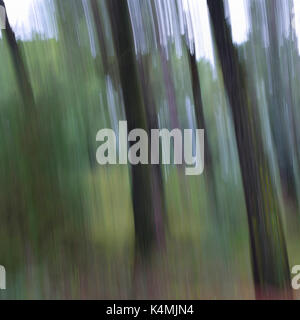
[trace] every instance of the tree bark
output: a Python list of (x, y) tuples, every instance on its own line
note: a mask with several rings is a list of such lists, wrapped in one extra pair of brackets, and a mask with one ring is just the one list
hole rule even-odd
[(251, 256), (256, 295), (257, 298), (271, 298), (275, 292), (284, 298), (291, 298), (290, 281), (290, 275), (287, 252), (281, 218), (281, 214), (266, 156), (264, 151), (259, 123), (255, 109), (255, 100), (248, 95), (247, 84), (243, 68), (239, 61), (237, 49), (233, 44), (230, 28), (225, 18), (223, 0), (207, 0), (210, 15), (220, 62), (223, 73), (224, 82), (231, 108), (236, 136), (243, 183), (247, 210), (251, 250)]

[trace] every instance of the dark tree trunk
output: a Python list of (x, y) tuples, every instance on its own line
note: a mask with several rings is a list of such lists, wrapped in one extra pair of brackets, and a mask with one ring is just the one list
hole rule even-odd
[(238, 53), (232, 41), (231, 31), (225, 18), (223, 0), (207, 0), (209, 10), (220, 62), (223, 73), (224, 83), (231, 107), (236, 136), (243, 183), (248, 217), (253, 273), (257, 298), (265, 298), (272, 297), (275, 292), (286, 298), (291, 298), (290, 281), (290, 275), (287, 252), (281, 218), (281, 214), (267, 160), (263, 147), (260, 127), (255, 108), (255, 99), (249, 96), (243, 68), (239, 62)]
[[(135, 55), (132, 29), (127, 1), (109, 0), (107, 4), (111, 20), (112, 31), (119, 68), (121, 84), (123, 92), (126, 116), (128, 124), (128, 130), (130, 131), (136, 128), (141, 128), (147, 131), (147, 125), (146, 114), (140, 88)], [(154, 214), (151, 191), (151, 169), (149, 165), (143, 165), (139, 164), (131, 167), (132, 194), (137, 251), (140, 256), (144, 259), (150, 256), (154, 248), (159, 247), (159, 236), (156, 231)]]
[[(158, 235), (159, 241), (162, 247), (164, 246), (164, 231), (167, 220), (167, 216), (165, 200), (165, 196), (161, 164), (151, 165), (151, 176), (152, 180), (151, 182), (153, 199), (152, 200), (154, 212), (156, 231)], [(138, 64), (142, 90), (143, 94), (147, 120), (149, 137), (151, 129), (159, 129), (156, 105), (149, 77), (150, 77), (150, 63), (151, 59), (150, 55), (141, 55), (138, 59)], [(149, 147), (149, 153), (151, 148)]]

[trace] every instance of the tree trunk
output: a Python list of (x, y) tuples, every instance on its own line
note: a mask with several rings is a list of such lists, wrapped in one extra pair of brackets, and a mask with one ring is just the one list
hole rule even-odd
[[(125, 110), (129, 131), (138, 128), (148, 130), (147, 126), (146, 115), (138, 77), (131, 24), (127, 1), (109, 0), (107, 4), (111, 20), (112, 31), (119, 68), (121, 84), (123, 91)], [(150, 257), (153, 249), (159, 247), (159, 236), (156, 231), (151, 189), (151, 169), (149, 165), (143, 165), (139, 164), (131, 167), (132, 194), (137, 252), (144, 260)]]
[(287, 252), (281, 218), (281, 214), (267, 160), (263, 147), (261, 132), (255, 109), (255, 99), (249, 96), (244, 71), (239, 61), (237, 50), (232, 41), (231, 31), (225, 18), (223, 0), (207, 0), (210, 15), (220, 62), (223, 73), (224, 83), (231, 107), (236, 136), (243, 183), (248, 217), (252, 264), (256, 295), (257, 298), (271, 298), (275, 292), (284, 298), (291, 298), (290, 281), (290, 275)]
[(187, 48), (190, 66), (192, 87), (193, 91), (193, 95), (195, 107), (196, 120), (198, 129), (204, 129), (205, 131), (204, 139), (205, 147), (205, 171), (204, 171), (209, 198), (209, 204), (213, 214), (216, 219), (218, 214), (217, 209), (217, 196), (216, 191), (215, 176), (213, 168), (212, 156), (211, 149), (207, 140), (207, 128), (204, 115), (202, 98), (200, 81), (197, 63), (195, 54), (191, 53), (188, 47)]
[(105, 37), (103, 26), (100, 15), (99, 5), (98, 4), (98, 0), (90, 0), (93, 17), (95, 25), (98, 42), (101, 53), (102, 62), (105, 74), (109, 74), (108, 56), (106, 48)]
[[(160, 244), (163, 248), (164, 244), (164, 231), (167, 220), (167, 216), (165, 200), (165, 196), (161, 164), (151, 165), (151, 172), (152, 184), (151, 182), (153, 200), (152, 198), (154, 212), (156, 231), (160, 240)], [(149, 78), (150, 74), (150, 63), (151, 59), (150, 55), (141, 55), (138, 59), (138, 64), (142, 90), (143, 94), (147, 120), (148, 127), (148, 131), (149, 137), (151, 129), (157, 129), (159, 128), (156, 110), (156, 106), (154, 96)], [(149, 145), (149, 153), (151, 149)]]
[[(272, 133), (279, 166), (280, 176), (283, 188), (283, 191), (286, 196), (285, 199), (287, 199), (293, 203), (296, 208), (298, 206), (297, 201), (296, 183), (293, 170), (293, 162), (291, 148), (292, 144), (290, 140), (289, 135), (293, 137), (295, 136), (293, 125), (286, 118), (286, 107), (289, 113), (292, 107), (291, 103), (286, 103), (284, 95), (285, 93), (285, 86), (282, 77), (281, 66), (280, 49), (278, 39), (279, 32), (277, 20), (278, 19), (279, 5), (278, 0), (266, 0), (267, 12), (267, 16), (269, 35), (269, 46), (268, 54), (270, 66), (271, 66), (270, 71), (271, 76), (270, 83), (271, 91), (270, 96), (269, 107)], [(291, 98), (290, 92), (287, 92), (286, 97)], [(277, 129), (280, 125), (280, 130)]]
[[(117, 76), (117, 72), (115, 69), (115, 64), (111, 62), (109, 55), (107, 51), (107, 45), (105, 37), (105, 31), (103, 22), (101, 18), (99, 2), (98, 1), (100, 0), (90, 0), (93, 18), (96, 30), (96, 34), (101, 54), (101, 62), (103, 70), (105, 75), (109, 75), (112, 81), (115, 90), (118, 91), (118, 86), (119, 80)], [(100, 64), (98, 55), (97, 57), (97, 65)]]

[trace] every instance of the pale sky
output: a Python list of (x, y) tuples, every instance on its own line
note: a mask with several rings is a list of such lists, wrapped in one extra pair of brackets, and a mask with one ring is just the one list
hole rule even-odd
[(54, 36), (55, 32), (55, 26), (54, 19), (53, 15), (47, 14), (55, 9), (50, 6), (51, 1), (47, 0), (4, 0), (6, 7), (9, 20), (12, 27), (15, 32), (17, 37), (23, 39), (30, 38), (32, 32), (34, 31), (43, 34)]
[(32, 22), (31, 15), (33, 11), (33, 6), (35, 6), (37, 1), (35, 0), (6, 0), (5, 3), (7, 9), (7, 13), (10, 22), (18, 37), (22, 37), (31, 32), (32, 28), (35, 29), (35, 27)]
[[(50, 13), (54, 12), (54, 8), (50, 6), (51, 0), (5, 0), (8, 16), (12, 26), (16, 33), (17, 37), (22, 38), (29, 38), (33, 30), (48, 36), (55, 36), (55, 30), (54, 15)], [(183, 7), (189, 8), (191, 16), (192, 26), (193, 31), (201, 29), (201, 33), (195, 34), (200, 40), (196, 44), (198, 51), (198, 56), (205, 56), (211, 59), (213, 55), (211, 43), (211, 38), (207, 13), (206, 0), (182, 0)], [(247, 16), (246, 7), (247, 0), (228, 0), (230, 16), (233, 38), (236, 43), (242, 43), (247, 39), (247, 35), (249, 28), (249, 24)], [(295, 18), (294, 22), (298, 38), (300, 38), (300, 0), (294, 0)], [(198, 19), (200, 15), (203, 19)], [(65, 1), (73, 1), (71, 0), (62, 0)]]
[[(38, 23), (38, 20), (42, 18), (34, 14), (37, 9), (45, 8), (45, 3), (49, 4), (48, 0), (5, 0), (8, 15), (10, 22), (14, 29), (18, 37), (25, 38), (31, 34), (32, 30), (44, 33), (42, 25)], [(243, 42), (246, 38), (246, 32), (248, 27), (244, 5), (244, 0), (229, 0), (230, 11), (234, 38), (237, 43)], [(196, 10), (197, 15), (202, 13), (204, 19), (198, 19), (197, 23), (196, 18), (193, 19), (195, 23), (205, 29), (208, 22), (206, 16), (207, 12), (205, 6), (205, 0), (203, 1), (196, 0), (199, 4), (199, 6), (195, 5), (195, 1), (186, 0), (182, 2), (190, 2), (190, 6), (197, 9)], [(295, 0), (299, 12), (300, 8), (300, 1)], [(192, 12), (193, 16), (196, 12)], [(198, 20), (204, 20), (203, 22)]]

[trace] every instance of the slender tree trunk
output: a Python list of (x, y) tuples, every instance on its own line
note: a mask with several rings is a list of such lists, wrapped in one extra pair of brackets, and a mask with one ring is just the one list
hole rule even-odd
[[(148, 130), (145, 110), (137, 71), (132, 29), (127, 1), (109, 0), (107, 4), (111, 20), (112, 31), (119, 68), (121, 84), (122, 85), (127, 122), (129, 131), (138, 128)], [(159, 247), (159, 236), (156, 231), (151, 189), (151, 169), (149, 165), (140, 165), (131, 166), (132, 194), (137, 251), (143, 260), (150, 256), (154, 248)]]
[(103, 28), (102, 20), (101, 20), (99, 7), (98, 0), (90, 0), (93, 17), (95, 24), (97, 38), (101, 53), (102, 62), (105, 74), (109, 74), (108, 56), (106, 48), (105, 35)]
[[(160, 243), (163, 248), (164, 244), (164, 231), (167, 220), (164, 186), (163, 184), (162, 169), (160, 164), (151, 166), (151, 172), (152, 184), (151, 182), (153, 200), (152, 198), (154, 212), (156, 231), (160, 240)], [(143, 94), (146, 112), (148, 128), (149, 137), (151, 129), (157, 129), (159, 128), (156, 110), (156, 106), (154, 96), (151, 85), (149, 77), (150, 73), (150, 63), (151, 59), (150, 55), (138, 56), (138, 64), (142, 90)], [(149, 145), (149, 151), (151, 149)]]
[[(285, 198), (291, 201), (297, 208), (297, 200), (296, 183), (293, 171), (293, 160), (291, 154), (291, 144), (289, 136), (294, 136), (293, 125), (286, 118), (286, 107), (290, 113), (291, 111), (291, 104), (287, 103), (284, 98), (285, 91), (282, 77), (281, 68), (280, 49), (278, 40), (279, 32), (277, 20), (278, 20), (279, 4), (279, 0), (266, 0), (267, 10), (267, 15), (269, 35), (269, 52), (268, 50), (270, 60), (271, 86), (271, 100), (269, 105), (271, 124), (271, 128), (279, 166), (280, 175), (284, 193), (286, 196)], [(286, 96), (290, 98), (289, 91)], [(278, 130), (278, 126), (280, 126), (280, 130)]]
[(213, 168), (212, 156), (211, 149), (207, 140), (207, 128), (204, 115), (202, 98), (200, 81), (197, 63), (195, 54), (192, 54), (188, 48), (187, 48), (189, 59), (190, 66), (192, 87), (195, 106), (195, 110), (197, 126), (200, 129), (204, 129), (205, 131), (204, 141), (205, 145), (205, 173), (204, 171), (209, 197), (209, 203), (212, 211), (215, 217), (217, 217), (217, 196), (216, 191), (215, 176)]
[(107, 43), (105, 37), (105, 30), (103, 22), (101, 18), (99, 2), (98, 1), (100, 0), (90, 0), (90, 1), (93, 17), (94, 22), (96, 30), (96, 34), (101, 54), (101, 62), (103, 70), (105, 75), (109, 75), (112, 81), (112, 83), (116, 91), (118, 92), (118, 86), (119, 80), (117, 76), (117, 70), (115, 70), (115, 64), (111, 62), (109, 55), (107, 51)]
[(224, 83), (231, 107), (236, 136), (247, 210), (251, 248), (251, 254), (256, 294), (256, 298), (271, 298), (275, 292), (285, 298), (291, 298), (290, 281), (290, 275), (287, 252), (281, 218), (281, 214), (267, 160), (263, 147), (260, 127), (255, 108), (255, 101), (248, 95), (246, 79), (243, 68), (239, 62), (238, 53), (232, 41), (231, 31), (225, 18), (223, 0), (207, 0), (210, 15), (221, 66), (223, 73)]

